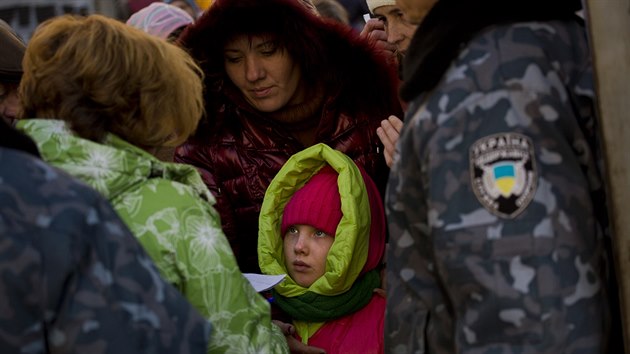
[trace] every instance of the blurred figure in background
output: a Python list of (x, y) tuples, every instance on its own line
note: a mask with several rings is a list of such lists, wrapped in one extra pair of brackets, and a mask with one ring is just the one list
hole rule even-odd
[[(366, 0), (367, 5), (374, 18), (382, 23), (382, 27), (376, 27), (375, 20), (371, 19), (367, 22), (364, 31), (370, 31), (378, 28), (384, 31), (387, 37), (386, 41), (395, 46), (395, 55), (399, 66), (405, 54), (417, 27), (417, 23), (411, 23), (405, 18), (401, 9), (396, 4), (396, 0)], [(437, 0), (417, 0), (416, 7), (424, 8), (425, 16)]]
[[(401, 10), (396, 4), (396, 0), (366, 0), (369, 9), (374, 17), (367, 21), (361, 35), (367, 36), (380, 43), (379, 46), (391, 54), (392, 62), (400, 72), (402, 61), (406, 53), (412, 38), (418, 25), (434, 4), (436, 0), (417, 0), (414, 7), (419, 9), (419, 14), (416, 23), (412, 23), (407, 20)], [(377, 131), (379, 137), (383, 143), (384, 147), (385, 156), (388, 166), (391, 166), (396, 146), (403, 123), (399, 117), (393, 115), (381, 122), (381, 126)], [(407, 101), (401, 100), (401, 105), (406, 109)]]
[(355, 31), (360, 32), (364, 25), (365, 21), (363, 16), (369, 11), (365, 3), (365, 0), (338, 0), (343, 7), (347, 10), (351, 26)]
[[(166, 40), (174, 43), (184, 29), (194, 21), (193, 17), (187, 12), (175, 6), (160, 2), (155, 2), (133, 14), (126, 22), (129, 25)], [(175, 147), (157, 147), (153, 154), (159, 159), (166, 162), (173, 162)]]
[(194, 19), (198, 18), (201, 15), (202, 11), (198, 5), (195, 0), (163, 0), (164, 3), (172, 5), (181, 9), (185, 11)]
[(346, 25), (350, 25), (350, 23), (347, 11), (337, 0), (313, 0), (313, 3), (318, 13), (324, 18), (328, 18), (338, 22)]
[(0, 118), (11, 125), (17, 117), (19, 106), (19, 100), (17, 92), (18, 86), (22, 76), (22, 60), (25, 50), (25, 45), (22, 41), (6, 22), (0, 20)]
[(471, 353), (612, 353), (622, 349), (617, 296), (608, 222), (604, 169), (596, 112), (592, 62), (584, 22), (574, 13), (582, 7), (581, 0), (519, 0), (439, 0), (425, 17), (417, 1), (398, 0), (408, 21), (419, 24), (403, 63), (402, 98), (410, 102), (389, 181), (386, 202), (390, 239), (387, 260), (387, 295), (386, 346), (390, 352)]
[(175, 6), (159, 2), (155, 2), (133, 14), (126, 22), (129, 25), (166, 40), (170, 42), (174, 42), (185, 28), (194, 21), (193, 17), (187, 12)]

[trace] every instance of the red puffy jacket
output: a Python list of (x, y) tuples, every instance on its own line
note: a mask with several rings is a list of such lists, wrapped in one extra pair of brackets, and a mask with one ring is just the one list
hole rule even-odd
[[(308, 345), (323, 349), (329, 354), (379, 354), (384, 353), (384, 321), (386, 304), (386, 300), (382, 296), (375, 294), (367, 305), (355, 313), (327, 322), (312, 336), (308, 339)], [(300, 336), (296, 335), (297, 338), (301, 340)]]

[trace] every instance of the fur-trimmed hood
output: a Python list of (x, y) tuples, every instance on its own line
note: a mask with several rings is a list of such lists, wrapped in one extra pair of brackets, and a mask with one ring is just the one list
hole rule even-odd
[(358, 276), (379, 266), (385, 249), (385, 213), (382, 206), (382, 201), (373, 182), (348, 156), (323, 144), (316, 144), (293, 155), (281, 169), (271, 182), (266, 192), (259, 219), (258, 254), (261, 271), (267, 274), (286, 274), (280, 226), (286, 206), (292, 196), (324, 166), (331, 166), (338, 175), (338, 189), (341, 199), (342, 218), (339, 224), (333, 245), (327, 257), (326, 273), (308, 288), (301, 287), (290, 277), (276, 287), (279, 293), (288, 297), (297, 296), (309, 291), (328, 296), (336, 295), (348, 291)]
[(313, 87), (322, 87), (329, 97), (325, 101), (330, 102), (331, 96), (342, 105), (341, 110), (349, 114), (358, 111), (384, 115), (396, 114), (396, 109), (391, 109), (391, 101), (397, 97), (395, 68), (387, 64), (385, 57), (369, 42), (359, 37), (358, 33), (349, 27), (322, 20), (311, 13), (297, 0), (217, 0), (195, 23), (187, 28), (179, 39), (180, 44), (187, 49), (198, 62), (205, 74), (207, 113), (211, 119), (215, 119), (214, 112), (227, 103), (240, 102), (241, 109), (249, 109), (243, 101), (237, 98), (241, 95), (225, 74), (223, 49), (226, 43), (236, 35), (243, 34), (251, 35), (270, 34), (277, 36), (279, 45), (286, 47), (292, 58), (300, 64), (304, 83)]

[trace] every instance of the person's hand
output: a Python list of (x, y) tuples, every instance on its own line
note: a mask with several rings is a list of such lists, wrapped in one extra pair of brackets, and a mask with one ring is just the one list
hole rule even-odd
[(370, 41), (374, 42), (377, 49), (384, 51), (388, 59), (392, 59), (397, 60), (396, 52), (397, 48), (395, 44), (387, 42), (388, 37), (385, 31), (384, 23), (380, 20), (375, 18), (370, 18), (366, 23), (359, 36), (366, 38)]
[(377, 128), (377, 134), (384, 146), (384, 154), (387, 166), (391, 168), (395, 151), (396, 144), (399, 138), (403, 123), (397, 116), (391, 115), (385, 120), (381, 121), (381, 127)]
[(384, 298), (387, 298), (386, 293), (386, 277), (385, 266), (384, 264), (380, 270), (381, 283), (381, 287), (380, 288), (376, 288), (372, 291), (376, 294)]
[(287, 336), (292, 336), (295, 334), (295, 330), (293, 326), (294, 325), (277, 320), (272, 320), (272, 323), (279, 327), (284, 335)]
[(295, 328), (291, 324), (276, 320), (272, 320), (273, 323), (279, 327), (285, 336), (289, 348), (291, 353), (302, 354), (323, 354), (327, 353), (323, 349), (311, 346), (307, 346), (293, 336), (295, 333)]

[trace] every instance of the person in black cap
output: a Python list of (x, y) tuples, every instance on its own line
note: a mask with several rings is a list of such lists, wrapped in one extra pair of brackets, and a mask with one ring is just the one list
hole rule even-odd
[(16, 119), (19, 103), (17, 92), (17, 88), (22, 75), (22, 70), (21, 63), (25, 50), (25, 45), (12, 28), (5, 22), (0, 19), (0, 118), (4, 119), (6, 122), (11, 123)]

